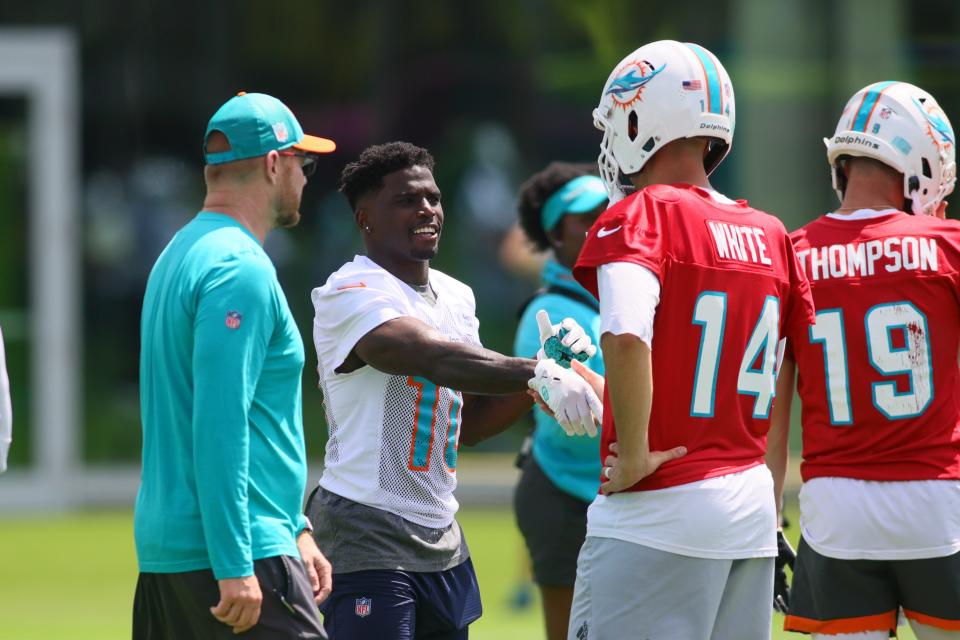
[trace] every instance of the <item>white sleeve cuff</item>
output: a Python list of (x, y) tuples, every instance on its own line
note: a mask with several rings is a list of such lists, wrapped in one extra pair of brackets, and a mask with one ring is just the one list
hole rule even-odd
[(626, 262), (614, 262), (599, 266), (597, 270), (601, 325), (599, 333), (610, 333), (614, 335), (629, 334), (637, 336), (652, 350), (653, 326), (656, 309), (659, 302), (660, 284), (656, 276), (647, 268), (639, 264)]

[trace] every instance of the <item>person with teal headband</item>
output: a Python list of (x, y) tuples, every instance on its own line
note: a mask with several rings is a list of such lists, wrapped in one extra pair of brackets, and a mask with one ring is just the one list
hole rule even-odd
[[(534, 579), (541, 592), (548, 640), (566, 638), (578, 554), (586, 533), (586, 511), (598, 490), (600, 473), (599, 438), (569, 437), (554, 420), (538, 406), (532, 409), (535, 423), (530, 454), (521, 457), (522, 475), (515, 494), (515, 515), (532, 560)], [(551, 318), (574, 318), (594, 341), (599, 340), (599, 310), (597, 300), (572, 278), (571, 270), (590, 227), (607, 206), (608, 198), (602, 179), (592, 174), (596, 166), (554, 162), (528, 180), (521, 189), (518, 206), (521, 227), (537, 250), (553, 252), (542, 271), (543, 287), (523, 310), (516, 334), (514, 352), (516, 356), (532, 357), (540, 346), (536, 313), (545, 309)], [(598, 352), (585, 363), (600, 375), (604, 372), (602, 355)]]
[(272, 263), (262, 247), (268, 231), (298, 223), (301, 194), (317, 155), (335, 150), (332, 140), (305, 135), (293, 113), (272, 95), (242, 93), (226, 102), (210, 119), (204, 139), (206, 195), (202, 210), (173, 237), (150, 272), (142, 308), (140, 380), (143, 444), (141, 484), (135, 505), (134, 532), (140, 573), (135, 594), (132, 637), (136, 640), (230, 639), (238, 633), (249, 639), (325, 638), (316, 604), (330, 592), (331, 567), (312, 540), (310, 523), (300, 511), (307, 475), (301, 408), (301, 376), (305, 358), (303, 345)]

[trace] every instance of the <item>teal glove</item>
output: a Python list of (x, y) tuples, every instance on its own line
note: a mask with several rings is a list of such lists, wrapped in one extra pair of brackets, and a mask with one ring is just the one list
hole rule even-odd
[(540, 334), (541, 350), (538, 354), (538, 359), (548, 358), (553, 360), (563, 368), (570, 368), (570, 364), (574, 359), (583, 363), (596, 353), (596, 346), (592, 344), (591, 338), (576, 321), (571, 318), (567, 318), (557, 325), (551, 323), (548, 313), (544, 310), (538, 310), (536, 317)]

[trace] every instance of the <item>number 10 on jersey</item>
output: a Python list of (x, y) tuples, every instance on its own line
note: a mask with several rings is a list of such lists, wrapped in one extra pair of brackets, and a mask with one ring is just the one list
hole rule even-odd
[[(456, 469), (457, 459), (457, 445), (458, 431), (461, 420), (463, 401), (462, 394), (458, 391), (439, 386), (422, 377), (407, 376), (407, 385), (416, 389), (416, 397), (408, 467), (411, 471), (428, 471), (437, 428), (445, 429), (444, 448), (444, 461), (447, 469), (452, 472)], [(449, 398), (449, 410), (440, 413), (441, 401), (444, 397)], [(442, 424), (437, 425), (439, 417)]]
[[(762, 305), (759, 316), (742, 355), (737, 381), (737, 393), (755, 397), (752, 417), (758, 419), (768, 418), (775, 391), (775, 375), (779, 325), (779, 299), (773, 296), (767, 296)], [(727, 319), (727, 293), (705, 290), (698, 297), (694, 306), (693, 324), (702, 327), (691, 404), (690, 415), (694, 417), (714, 417), (716, 385)]]

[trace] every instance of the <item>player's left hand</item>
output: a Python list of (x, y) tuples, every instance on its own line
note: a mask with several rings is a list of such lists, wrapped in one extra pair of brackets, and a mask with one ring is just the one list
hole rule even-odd
[(605, 378), (577, 360), (571, 363), (571, 369), (585, 380), (590, 386), (598, 397), (602, 399), (605, 391)]
[(788, 565), (793, 572), (796, 554), (789, 542), (785, 537), (781, 529), (777, 531), (777, 556), (775, 562), (773, 603), (774, 611), (783, 614), (788, 613), (790, 601), (790, 589), (785, 569)]
[(305, 564), (315, 599), (316, 604), (320, 604), (328, 597), (332, 590), (332, 566), (316, 545), (311, 532), (304, 530), (297, 538), (297, 545), (302, 559)]
[(541, 347), (537, 354), (537, 359), (551, 358), (566, 368), (572, 360), (584, 361), (596, 354), (596, 348), (590, 337), (580, 325), (572, 318), (565, 318), (559, 324), (553, 325), (546, 310), (540, 309), (536, 315), (540, 338)]
[(602, 474), (606, 480), (600, 484), (600, 491), (605, 495), (625, 490), (656, 471), (665, 462), (681, 457), (687, 453), (686, 447), (680, 446), (664, 451), (649, 451), (640, 455), (635, 461), (621, 460), (618, 442), (613, 442), (610, 446), (611, 454), (606, 457), (603, 463)]

